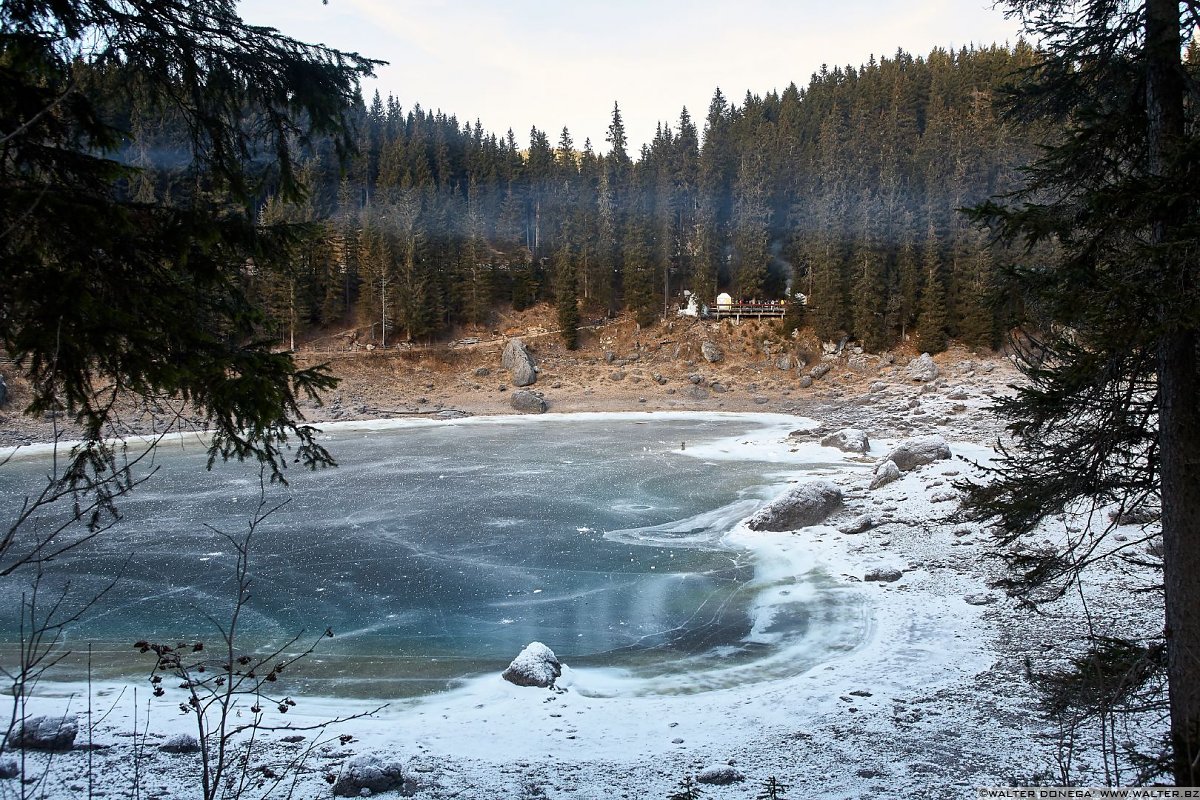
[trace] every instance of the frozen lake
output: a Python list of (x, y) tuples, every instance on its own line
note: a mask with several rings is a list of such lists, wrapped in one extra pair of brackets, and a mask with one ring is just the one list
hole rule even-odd
[[(305, 629), (307, 639), (330, 627), (336, 634), (290, 676), (309, 694), (396, 698), (443, 690), (472, 675), (498, 671), (529, 641), (544, 641), (573, 669), (595, 671), (597, 693), (638, 694), (693, 692), (796, 674), (858, 643), (864, 628), (862, 606), (818, 570), (776, 559), (769, 541), (730, 533), (765, 499), (779, 492), (787, 475), (822, 465), (773, 461), (742, 442), (750, 434), (781, 437), (797, 419), (756, 415), (642, 415), (483, 419), (339, 429), (325, 435), (340, 467), (313, 473), (292, 470), (290, 488), (269, 488), (268, 504), (290, 501), (259, 529), (252, 547), (253, 595), (242, 623), (246, 650), (271, 646)], [(157, 475), (119, 503), (124, 519), (117, 527), (54, 564), (49, 578), (77, 598), (89, 597), (121, 571), (120, 581), (66, 638), (77, 654), (91, 644), (94, 669), (105, 676), (143, 674), (152, 665), (130, 648), (137, 639), (215, 642), (214, 628), (204, 615), (228, 619), (234, 556), (218, 532), (243, 533), (260, 496), (257, 468), (229, 463), (206, 473), (202, 447), (175, 443), (159, 448)], [(0, 507), (7, 518), (46, 467), (45, 456), (23, 455), (0, 469)], [(24, 581), (0, 583), (4, 635), (11, 648)], [(78, 660), (62, 677), (78, 678)]]

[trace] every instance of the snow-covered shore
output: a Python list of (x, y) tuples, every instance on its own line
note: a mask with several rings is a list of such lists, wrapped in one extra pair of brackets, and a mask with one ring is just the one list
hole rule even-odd
[[(329, 796), (328, 775), (335, 775), (353, 754), (378, 753), (403, 763), (417, 796), (433, 798), (582, 797), (665, 797), (685, 778), (714, 765), (731, 764), (746, 780), (705, 789), (707, 797), (754, 798), (770, 776), (793, 788), (787, 797), (856, 797), (882, 790), (949, 798), (967, 796), (972, 786), (1030, 782), (1055, 770), (1057, 745), (1022, 674), (1022, 656), (1051, 649), (1078, 621), (1079, 605), (1069, 600), (1036, 619), (987, 586), (998, 574), (998, 565), (984, 558), (984, 533), (953, 520), (956, 495), (950, 484), (991, 453), (967, 424), (951, 425), (944, 431), (956, 458), (922, 467), (879, 489), (869, 490), (871, 461), (887, 452), (908, 426), (880, 425), (885, 403), (874, 418), (862, 404), (854, 415), (885, 436), (874, 442), (867, 459), (786, 435), (788, 425), (804, 428), (826, 420), (763, 418), (762, 434), (690, 450), (703, 459), (754, 457), (779, 462), (781, 473), (814, 465), (845, 494), (845, 509), (822, 525), (784, 533), (752, 532), (739, 525), (729, 536), (758, 555), (759, 578), (786, 593), (789, 581), (816, 569), (830, 578), (858, 612), (861, 623), (833, 647), (835, 655), (797, 674), (682, 695), (616, 692), (603, 671), (566, 670), (557, 691), (512, 686), (496, 675), (480, 677), (449, 693), (391, 704), (371, 717), (330, 727), (304, 763), (295, 797)], [(89, 773), (108, 796), (126, 796), (137, 771), (145, 796), (198, 797), (196, 756), (160, 753), (154, 744), (170, 734), (190, 731), (191, 719), (178, 713), (178, 691), (147, 703), (148, 687), (140, 688), (136, 705), (131, 687), (96, 685), (90, 691), (94, 715), (105, 714), (91, 735), (98, 748), (55, 754), (35, 797), (74, 798), (86, 789)], [(303, 697), (286, 722), (299, 726), (368, 709), (376, 703)], [(59, 714), (87, 709), (88, 687), (59, 685), (33, 702), (29, 713)], [(316, 732), (289, 744), (281, 731), (263, 734), (261, 757), (250, 764), (277, 764), (314, 743)], [(863, 581), (868, 571), (882, 566), (903, 572), (895, 582)], [(874, 526), (859, 534), (837, 530), (864, 515), (873, 516)], [(132, 761), (133, 732), (148, 727), (148, 746)], [(0, 797), (17, 796), (15, 781), (0, 781)], [(1121, 613), (1143, 611), (1114, 600)], [(48, 758), (33, 755), (31, 774)]]

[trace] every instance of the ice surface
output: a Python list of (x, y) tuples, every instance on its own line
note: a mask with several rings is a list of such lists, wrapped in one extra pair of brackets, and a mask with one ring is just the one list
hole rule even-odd
[[(252, 556), (252, 601), (242, 620), (246, 647), (276, 646), (302, 630), (336, 632), (305, 668), (306, 691), (392, 697), (444, 689), (471, 675), (497, 672), (529, 641), (545, 641), (588, 682), (589, 670), (603, 670), (602, 693), (694, 692), (764, 676), (797, 671), (861, 636), (861, 609), (831, 588), (780, 596), (764, 574), (770, 570), (753, 545), (731, 536), (739, 520), (786, 487), (780, 467), (823, 466), (821, 449), (798, 454), (778, 445), (779, 436), (804, 421), (777, 415), (587, 415), (330, 425), (328, 445), (340, 462), (338, 469), (290, 474), (290, 490), (273, 489), (268, 504), (289, 501), (257, 531)], [(61, 563), (53, 574), (80, 599), (104, 586), (104, 576), (124, 570), (122, 580), (70, 638), (96, 644), (101, 673), (137, 675), (148, 667), (123, 652), (137, 639), (206, 640), (215, 634), (205, 615), (220, 619), (229, 609), (233, 550), (208, 527), (238, 535), (258, 502), (258, 475), (244, 465), (225, 465), (206, 473), (203, 450), (194, 441), (162, 450), (160, 473), (121, 504), (126, 522)], [(28, 456), (4, 468), (0, 505), (11, 509), (45, 465)], [(20, 598), (0, 597), (14, 609)]]

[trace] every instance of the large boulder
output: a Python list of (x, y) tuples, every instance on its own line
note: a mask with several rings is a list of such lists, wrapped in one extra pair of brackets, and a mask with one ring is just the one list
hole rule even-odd
[(894, 463), (901, 472), (907, 472), (917, 467), (933, 463), (934, 461), (947, 459), (951, 458), (951, 450), (943, 437), (937, 434), (907, 440), (896, 447), (886, 458)]
[(8, 741), (8, 746), (13, 749), (22, 748), (31, 750), (64, 751), (71, 749), (78, 732), (78, 723), (76, 715), (70, 714), (64, 716), (40, 716), (28, 718), (18, 723)]
[(844, 452), (865, 453), (871, 448), (867, 434), (863, 430), (854, 428), (846, 428), (821, 438), (820, 445), (828, 447), (834, 447)]
[(830, 514), (842, 507), (842, 491), (829, 481), (817, 480), (798, 484), (759, 510), (748, 519), (746, 524), (753, 531), (788, 531), (822, 523)]
[(385, 761), (380, 755), (366, 754), (353, 757), (347, 761), (333, 787), (334, 796), (349, 797), (369, 796), (376, 793), (402, 789), (404, 785), (402, 766), (398, 761)]
[(527, 390), (513, 391), (510, 402), (513, 409), (523, 413), (543, 413), (548, 410), (548, 404), (546, 400), (537, 393)]
[(701, 352), (706, 361), (710, 363), (715, 363), (719, 362), (723, 359), (724, 355), (720, 348), (713, 342), (706, 340), (701, 344)]
[(551, 649), (543, 643), (535, 641), (526, 646), (502, 674), (502, 678), (518, 686), (549, 688), (553, 687), (555, 680), (561, 676), (562, 670), (561, 664)]
[(939, 378), (940, 372), (929, 353), (922, 353), (919, 357), (911, 361), (906, 369), (906, 374), (911, 380), (919, 382), (931, 382)]
[(508, 341), (502, 352), (502, 364), (505, 369), (509, 370), (512, 382), (516, 387), (532, 385), (536, 380), (536, 368), (535, 361), (520, 338), (513, 338)]
[(810, 371), (811, 378), (815, 380), (822, 378), (831, 371), (832, 367), (829, 363), (822, 363), (813, 367)]

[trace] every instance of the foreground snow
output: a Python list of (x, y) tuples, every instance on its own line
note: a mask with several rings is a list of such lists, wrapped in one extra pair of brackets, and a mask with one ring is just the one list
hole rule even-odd
[[(872, 462), (901, 441), (872, 433), (871, 458), (787, 439), (787, 427), (815, 427), (815, 421), (764, 415), (760, 434), (688, 450), (699, 458), (739, 458), (751, 450), (782, 465), (819, 465), (817, 474), (842, 490), (846, 508), (819, 526), (784, 533), (754, 532), (740, 525), (729, 535), (738, 544), (756, 551), (761, 565), (757, 578), (780, 594), (814, 569), (836, 583), (861, 610), (861, 625), (835, 656), (798, 675), (682, 695), (629, 690), (629, 681), (602, 671), (565, 668), (555, 690), (517, 687), (491, 674), (445, 694), (390, 705), (370, 717), (330, 727), (316, 745), (318, 733), (306, 732), (302, 741), (286, 743), (287, 730), (265, 734), (265, 750), (251, 765), (275, 763), (310, 748), (295, 797), (329, 796), (329, 781), (351, 756), (378, 753), (405, 761), (410, 789), (427, 798), (604, 797), (666, 797), (684, 777), (717, 765), (734, 765), (747, 780), (704, 790), (709, 797), (754, 798), (770, 776), (791, 787), (788, 797), (854, 797), (878, 791), (948, 798), (967, 796), (972, 786), (1031, 782), (1056, 768), (1056, 742), (1036, 713), (1034, 699), (1021, 673), (1023, 655), (1052, 648), (1076, 623), (1078, 610), (1070, 601), (1045, 618), (1034, 618), (988, 587), (996, 567), (984, 558), (982, 533), (950, 518), (958, 503), (951, 483), (992, 454), (986, 447), (946, 434), (956, 458), (924, 466), (877, 490), (869, 490)], [(146, 796), (197, 797), (197, 756), (159, 753), (154, 743), (190, 728), (191, 718), (178, 714), (176, 693), (147, 703), (147, 689), (103, 685), (92, 689), (92, 707), (107, 713), (91, 736), (102, 749), (55, 754), (39, 796), (68, 799), (86, 791), (89, 771), (111, 796), (128, 796), (137, 770)], [(373, 708), (378, 703), (305, 698), (285, 721), (299, 726)], [(33, 702), (32, 713), (83, 712), (88, 704), (87, 686), (62, 686)], [(866, 573), (881, 567), (901, 571), (899, 581), (865, 581)], [(131, 761), (132, 732), (147, 728), (149, 746)], [(869, 514), (874, 525), (862, 533), (840, 533), (838, 528)], [(1150, 613), (1136, 597), (1113, 613)], [(0, 781), (0, 797), (17, 795), (16, 781)]]

